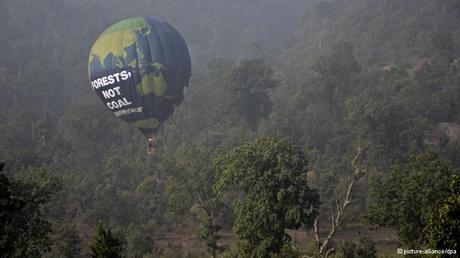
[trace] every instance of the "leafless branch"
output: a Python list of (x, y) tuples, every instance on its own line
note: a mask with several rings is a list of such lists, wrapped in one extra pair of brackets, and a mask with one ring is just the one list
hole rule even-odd
[(335, 248), (332, 248), (328, 249), (328, 250), (325, 255), (325, 258), (328, 258), (331, 253), (335, 251)]
[(332, 211), (331, 220), (331, 229), (325, 240), (321, 244), (321, 240), (319, 234), (319, 218), (316, 218), (314, 226), (315, 234), (315, 238), (318, 245), (320, 245), (319, 252), (320, 255), (324, 255), (326, 258), (335, 249), (333, 248), (327, 249), (328, 245), (335, 234), (346, 209), (351, 202), (351, 194), (355, 183), (361, 175), (361, 170), (358, 164), (359, 159), (361, 155), (362, 150), (359, 145), (355, 156), (352, 160), (352, 165), (354, 168), (354, 172), (352, 176), (351, 181), (348, 186), (346, 194), (342, 204), (337, 198), (336, 203), (336, 210)]

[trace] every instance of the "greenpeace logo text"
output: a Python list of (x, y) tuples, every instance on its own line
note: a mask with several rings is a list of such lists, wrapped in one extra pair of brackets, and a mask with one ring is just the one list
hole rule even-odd
[(98, 88), (110, 85), (126, 80), (132, 76), (131, 72), (129, 72), (124, 70), (120, 72), (119, 72), (109, 75), (91, 81), (91, 86), (92, 84), (93, 89), (98, 89)]

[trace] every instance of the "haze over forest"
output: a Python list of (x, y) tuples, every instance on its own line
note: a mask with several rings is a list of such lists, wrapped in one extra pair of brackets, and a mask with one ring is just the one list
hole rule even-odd
[[(460, 1), (454, 0), (151, 0), (126, 1), (16, 0), (0, 2), (0, 162), (4, 165), (0, 175), (0, 257), (397, 257), (396, 248), (413, 249), (460, 250)], [(106, 28), (123, 19), (139, 16), (156, 16), (170, 23), (182, 34), (189, 48), (192, 65), (192, 77), (183, 102), (160, 128), (155, 155), (146, 155), (147, 140), (137, 129), (114, 116), (95, 95), (88, 80), (88, 57), (92, 44)]]

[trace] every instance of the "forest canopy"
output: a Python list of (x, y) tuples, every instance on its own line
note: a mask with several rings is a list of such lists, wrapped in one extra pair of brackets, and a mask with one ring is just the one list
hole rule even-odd
[[(87, 257), (105, 252), (128, 257), (235, 257), (239, 255), (283, 257), (316, 256), (330, 229), (331, 214), (338, 214), (351, 184), (350, 200), (336, 229), (355, 234), (350, 238), (331, 238), (326, 249), (338, 257), (372, 257), (378, 255), (395, 255), (396, 246), (415, 248), (458, 249), (459, 216), (460, 118), (460, 2), (456, 0), (245, 0), (136, 1), (106, 0), (96, 1), (16, 0), (0, 2), (0, 92), (0, 159), (5, 165), (0, 174), (1, 221), (0, 256)], [(182, 103), (158, 130), (157, 151), (153, 156), (145, 154), (146, 140), (142, 134), (113, 115), (97, 98), (92, 89), (107, 84), (109, 80), (90, 83), (87, 70), (88, 56), (92, 44), (107, 27), (126, 18), (156, 16), (169, 22), (183, 35), (190, 51), (193, 74)], [(372, 237), (374, 227), (379, 230), (394, 242), (386, 242)], [(319, 218), (319, 234), (316, 242), (314, 217)], [(353, 177), (355, 168), (360, 176)]]

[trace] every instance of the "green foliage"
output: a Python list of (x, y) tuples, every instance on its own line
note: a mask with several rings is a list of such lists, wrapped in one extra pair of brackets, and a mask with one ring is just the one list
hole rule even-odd
[(153, 255), (157, 253), (158, 247), (155, 242), (153, 238), (154, 230), (151, 226), (142, 226), (130, 225), (130, 226), (126, 235), (126, 240), (127, 244), (126, 249), (127, 253), (134, 257), (141, 257), (149, 255)]
[(322, 102), (326, 104), (334, 117), (342, 110), (345, 96), (349, 95), (355, 85), (358, 83), (357, 76), (361, 70), (360, 66), (353, 55), (353, 45), (348, 42), (339, 42), (330, 52), (320, 57), (316, 62), (313, 69), (317, 76), (312, 80), (312, 93), (311, 100), (320, 103)]
[(250, 143), (244, 144), (230, 153), (215, 160), (215, 167), (219, 174), (219, 178), (214, 188), (221, 196), (226, 189), (230, 188), (241, 192), (241, 197), (235, 202), (235, 221), (233, 229), (240, 239), (239, 244), (240, 251), (243, 256), (258, 257), (266, 257), (279, 253), (284, 245), (290, 241), (290, 237), (285, 232), (286, 228), (297, 228), (303, 225), (311, 225), (317, 213), (319, 202), (319, 197), (317, 193), (309, 188), (307, 182), (307, 162), (300, 147), (285, 140), (265, 137), (261, 137)]
[(429, 247), (440, 250), (446, 249), (457, 250), (460, 246), (460, 180), (458, 174), (452, 177), (450, 184), (449, 195), (437, 208), (433, 210), (429, 216), (427, 225), (424, 230), (426, 235)]
[[(234, 222), (233, 202), (242, 191), (227, 195), (217, 202), (212, 187), (216, 180), (216, 173), (209, 161), (219, 154), (233, 149), (260, 135), (288, 137), (304, 149), (309, 161), (309, 183), (317, 188), (322, 200), (321, 212), (328, 214), (337, 194), (341, 192), (352, 148), (358, 141), (364, 149), (363, 164), (383, 178), (389, 174), (391, 164), (401, 163), (408, 154), (417, 154), (430, 147), (459, 168), (460, 143), (456, 130), (440, 130), (440, 125), (448, 123), (453, 129), (460, 124), (460, 2), (456, 0), (374, 0), (370, 1), (350, 0), (309, 1), (299, 0), (195, 1), (137, 1), (132, 5), (120, 0), (104, 0), (88, 2), (49, 0), (0, 1), (0, 21), (3, 26), (0, 41), (3, 50), (0, 62), (0, 89), (4, 97), (0, 103), (0, 159), (8, 163), (7, 179), (11, 186), (30, 176), (29, 167), (60, 167), (64, 190), (51, 196), (47, 202), (39, 205), (41, 221), (49, 220), (58, 231), (48, 239), (65, 239), (54, 243), (53, 250), (71, 255), (76, 236), (71, 229), (60, 231), (60, 224), (75, 225), (75, 230), (83, 233), (101, 221), (126, 234), (127, 256), (147, 255), (154, 257), (159, 255), (154, 239), (163, 237), (166, 231), (190, 231), (190, 235), (199, 235), (211, 253), (220, 244), (218, 227), (226, 229)], [(100, 104), (88, 85), (86, 61), (90, 44), (105, 27), (124, 17), (152, 14), (149, 9), (176, 26), (189, 44), (194, 65), (192, 80), (185, 99), (159, 133), (157, 156), (145, 156), (145, 141), (139, 132), (121, 122)], [(6, 211), (29, 209), (16, 219), (34, 216), (33, 208), (25, 205), (35, 188), (25, 184), (0, 193)], [(347, 216), (357, 222), (367, 207), (367, 187), (362, 184), (355, 190), (356, 201)], [(423, 211), (434, 222), (446, 223), (442, 231), (437, 224), (431, 225), (450, 239), (448, 215)], [(450, 211), (456, 208), (455, 201), (443, 197), (432, 211)], [(164, 256), (185, 256), (188, 250), (162, 251)], [(87, 238), (82, 238), (81, 253), (89, 253)], [(424, 201), (425, 189), (412, 199)], [(440, 241), (441, 235), (431, 236), (433, 243)], [(389, 190), (394, 192), (403, 187), (402, 183)], [(435, 183), (431, 188), (447, 193)], [(421, 215), (405, 211), (406, 217)], [(194, 255), (204, 257), (204, 248)], [(422, 176), (426, 186), (429, 177)], [(39, 190), (35, 196), (46, 193)]]
[(24, 180), (8, 178), (2, 173), (0, 175), (0, 253), (6, 257), (39, 257), (43, 254), (51, 250), (51, 246), (52, 242), (49, 235), (52, 231), (50, 222), (45, 219), (45, 215), (43, 211), (44, 206), (49, 202), (52, 195), (61, 188), (59, 181), (55, 178), (48, 176), (45, 168), (33, 168), (30, 173), (33, 180), (29, 179)]
[(347, 241), (340, 243), (337, 249), (336, 253), (334, 257), (341, 258), (377, 258), (377, 253), (374, 242), (370, 239), (366, 237), (363, 237), (358, 240), (354, 241)]
[(302, 257), (302, 252), (295, 247), (290, 244), (291, 243), (286, 243), (282, 248), (279, 253), (272, 256), (272, 258), (298, 258)]
[(389, 162), (402, 159), (406, 155), (414, 153), (423, 148), (424, 132), (428, 129), (427, 124), (427, 120), (417, 116), (405, 106), (385, 98), (380, 93), (373, 91), (361, 93), (347, 99), (346, 104), (347, 115), (346, 120), (349, 125), (354, 131), (354, 133), (361, 142), (365, 150), (367, 162), (374, 165), (384, 165), (388, 166)]
[(69, 258), (78, 257), (81, 251), (81, 240), (76, 231), (75, 226), (66, 224), (62, 224), (56, 231), (56, 233), (53, 239), (54, 244), (52, 252), (52, 257), (65, 257)]
[(119, 239), (114, 236), (109, 228), (107, 228), (102, 224), (97, 224), (96, 233), (93, 237), (93, 239), (90, 245), (90, 248), (92, 252), (91, 257), (96, 258), (104, 258), (111, 257), (115, 258), (122, 257), (123, 248)]
[(218, 253), (224, 252), (224, 248), (220, 245), (218, 243), (219, 238), (220, 240), (220, 236), (218, 233), (219, 229), (220, 231), (220, 226), (216, 225), (212, 217), (207, 220), (208, 221), (203, 224), (202, 229), (199, 236), (204, 243), (206, 247), (208, 252), (213, 256), (211, 257), (216, 257)]
[(411, 158), (408, 163), (401, 166), (394, 167), (383, 179), (372, 182), (371, 187), (369, 211), (366, 218), (368, 222), (383, 226), (389, 225), (397, 228), (399, 239), (409, 246), (421, 246), (426, 242), (427, 238), (425, 228), (429, 220), (430, 214), (445, 200), (449, 197), (450, 193), (444, 190), (451, 181), (454, 173), (451, 167), (432, 152), (427, 153)]
[(420, 69), (416, 71), (410, 85), (401, 92), (400, 96), (406, 99), (408, 105), (411, 109), (435, 122), (451, 121), (457, 115), (458, 105), (458, 98), (451, 95), (459, 92), (460, 86), (455, 82), (458, 80), (459, 76), (458, 64), (438, 60), (434, 59), (431, 63), (425, 63)]
[(277, 86), (278, 82), (274, 77), (273, 72), (269, 65), (262, 59), (255, 59), (241, 62), (238, 66), (233, 69), (225, 76), (224, 83), (224, 88), (228, 91), (227, 99), (227, 110), (237, 119), (242, 119), (252, 127), (255, 127), (257, 121), (268, 116), (271, 110), (272, 103), (269, 97), (269, 91)]

